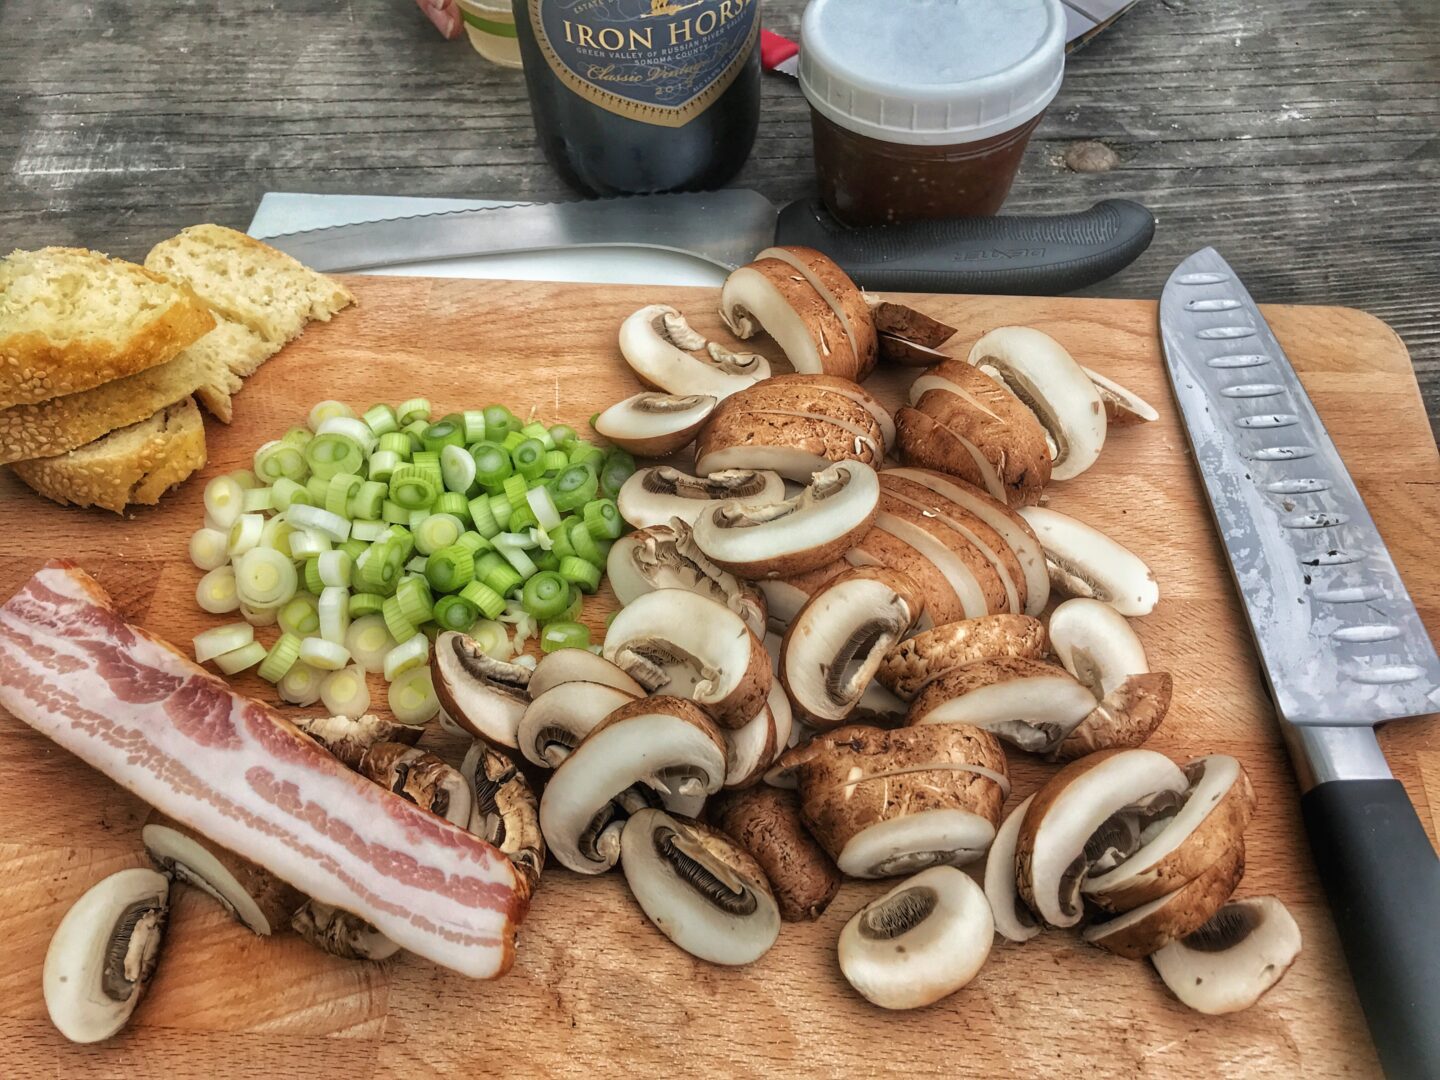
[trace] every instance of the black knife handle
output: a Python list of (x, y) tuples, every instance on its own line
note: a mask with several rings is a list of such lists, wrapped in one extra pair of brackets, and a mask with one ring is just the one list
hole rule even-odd
[(1400, 781), (1396, 779), (1330, 781), (1316, 786), (1302, 796), (1303, 816), (1323, 886), (1327, 894), (1356, 989), (1384, 1070), (1391, 1080), (1434, 1080), (1440, 1076), (1440, 862)]
[(1054, 295), (1075, 290), (1108, 277), (1129, 264), (1147, 248), (1154, 233), (1154, 217), (1144, 206), (1128, 200), (1110, 199), (1079, 213), (1056, 215), (1023, 215), (948, 219), (881, 226), (848, 227), (833, 217), (817, 199), (792, 202), (778, 213), (776, 244), (810, 246), (832, 257), (862, 288), (890, 291)]

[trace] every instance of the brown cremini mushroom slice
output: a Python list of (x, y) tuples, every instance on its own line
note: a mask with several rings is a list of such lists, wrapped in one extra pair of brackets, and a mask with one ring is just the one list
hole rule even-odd
[(840, 558), (810, 571), (783, 578), (766, 578), (757, 580), (752, 583), (763, 596), (766, 604), (767, 628), (772, 632), (783, 634), (795, 616), (817, 589), (851, 567), (849, 562)]
[(988, 958), (993, 943), (994, 927), (990, 908), (980, 887), (965, 873), (950, 866), (934, 866), (915, 875), (859, 910), (842, 930), (838, 944), (838, 963), (847, 981), (870, 1002), (886, 1009), (909, 1009), (927, 1006), (961, 989), (976, 976)]
[(645, 391), (616, 403), (594, 417), (591, 425), (597, 433), (633, 455), (645, 457), (664, 457), (690, 444), (716, 407), (719, 399), (709, 394), (676, 395)]
[(542, 656), (528, 680), (526, 688), (532, 699), (537, 699), (554, 687), (572, 682), (597, 683), (622, 691), (631, 697), (643, 697), (647, 690), (620, 668), (588, 650), (576, 649), (564, 649)]
[(1186, 776), (1177, 765), (1165, 756), (1147, 749), (1102, 751), (1066, 765), (1041, 788), (1022, 820), (1016, 846), (1016, 885), (1022, 899), (1045, 925), (1061, 928), (1077, 925), (1082, 916), (1081, 889), (1093, 863), (1105, 863), (1109, 845), (1103, 828), (1118, 811), (1166, 796), (1177, 799), (1187, 786)]
[(293, 722), (298, 729), (312, 738), (349, 768), (357, 769), (363, 752), (376, 742), (399, 742), (413, 745), (423, 731), (423, 727), (402, 724), (370, 713), (356, 718), (341, 716), (325, 716), (295, 719)]
[(696, 520), (693, 534), (696, 545), (713, 561), (741, 578), (788, 577), (821, 567), (848, 551), (869, 528), (875, 516), (880, 494), (875, 471), (861, 462), (842, 461), (814, 474), (802, 492), (780, 503), (758, 506), (738, 502), (726, 503)]
[(936, 349), (955, 335), (956, 329), (910, 306), (896, 302), (867, 297), (870, 304), (871, 316), (877, 332), (929, 349)]
[(861, 567), (845, 571), (819, 588), (794, 618), (780, 646), (780, 679), (794, 708), (810, 726), (823, 729), (843, 723), (861, 699), (885, 653), (909, 631), (922, 613), (924, 601), (914, 581), (900, 572), (884, 568)]
[(89, 888), (66, 912), (50, 941), (42, 971), (43, 997), (52, 1023), (69, 1041), (92, 1044), (110, 1037), (124, 1027), (145, 992), (158, 959), (168, 913), (170, 879), (147, 868), (131, 868), (110, 875)]
[(1126, 911), (1168, 894), (1197, 877), (1240, 841), (1255, 809), (1256, 798), (1247, 774), (1236, 759), (1227, 755), (1209, 755), (1188, 763), (1184, 768), (1188, 784), (1181, 801), (1172, 811), (1149, 820), (1138, 834), (1139, 846), (1113, 867), (1087, 878), (1082, 888), (1085, 897), (1103, 909), (1115, 912)]
[(983, 877), (983, 889), (991, 907), (996, 932), (1009, 941), (1023, 943), (1038, 935), (1042, 931), (1032, 912), (1020, 897), (1016, 887), (1015, 858), (1020, 827), (1034, 797), (1033, 793), (1015, 807), (1002, 823), (988, 852)]
[(1019, 657), (1002, 656), (977, 661), (940, 675), (921, 690), (910, 705), (907, 724), (960, 723), (981, 727), (1019, 748), (1034, 753), (1045, 753), (1058, 745), (1096, 706), (1091, 692), (1060, 667), (1042, 660)]
[[(954, 621), (965, 617), (966, 605), (940, 567), (915, 546), (902, 540), (889, 528), (872, 527), (857, 538), (853, 546), (844, 556), (845, 562), (855, 566), (883, 566), (905, 574), (915, 581), (926, 599), (926, 608), (918, 625), (921, 630), (935, 624)], [(918, 542), (934, 551), (936, 546), (922, 531), (901, 522), (899, 528), (901, 532), (922, 533)], [(948, 553), (939, 555), (943, 559), (949, 559)], [(887, 519), (887, 525), (894, 525), (893, 519)], [(977, 602), (972, 594), (969, 602)]]
[[(762, 258), (729, 274), (722, 288), (720, 313), (724, 322), (735, 336), (745, 341), (763, 330), (778, 344), (797, 372), (824, 373), (860, 381), (867, 375), (875, 360), (873, 348), (868, 357), (858, 354), (845, 320), (815, 287), (807, 274), (776, 258)], [(839, 293), (839, 287), (831, 286), (832, 293)], [(836, 268), (840, 279), (849, 280)]]
[(908, 709), (907, 704), (873, 679), (866, 687), (864, 692), (852, 711), (849, 718), (852, 722), (884, 727), (894, 727), (903, 725)]
[(723, 729), (727, 750), (727, 766), (724, 786), (728, 789), (741, 789), (757, 783), (779, 755), (785, 750), (791, 735), (793, 720), (791, 706), (778, 680), (773, 682), (764, 705), (754, 717), (738, 730)]
[(360, 917), (311, 898), (291, 918), (291, 927), (300, 937), (321, 950), (343, 959), (381, 961), (390, 958), (399, 952), (399, 945), (383, 935), (371, 924)]
[(758, 253), (755, 260), (776, 259), (787, 264), (805, 278), (839, 318), (858, 366), (856, 373), (838, 373), (856, 383), (862, 381), (874, 367), (878, 351), (877, 330), (869, 300), (840, 266), (828, 256), (813, 248), (798, 246), (769, 247)]
[(1049, 617), (1048, 634), (1053, 652), (1066, 669), (1089, 688), (1097, 699), (1102, 699), (1131, 676), (1144, 674), (1150, 670), (1143, 645), (1128, 621), (1109, 604), (1090, 598), (1073, 598), (1058, 605)]
[(1073, 479), (1094, 464), (1104, 444), (1107, 430), (1106, 412), (1094, 382), (1057, 341), (1037, 329), (1020, 326), (1006, 326), (988, 332), (972, 348), (967, 361), (1005, 387), (1029, 408), (1044, 428), (1055, 448), (1051, 477), (1056, 480)]
[(949, 354), (940, 351), (889, 333), (878, 333), (879, 358), (889, 364), (908, 367), (926, 368), (935, 366), (951, 358)]
[(1019, 511), (1033, 529), (1045, 551), (1053, 588), (1062, 595), (1091, 598), (1110, 604), (1122, 615), (1135, 618), (1149, 614), (1159, 600), (1159, 587), (1151, 570), (1137, 555), (1107, 535), (1079, 520), (1049, 508), (1030, 506)]
[(1047, 637), (1044, 624), (1028, 615), (995, 614), (935, 626), (895, 645), (883, 659), (876, 673), (877, 680), (905, 701), (913, 701), (917, 694), (941, 675), (975, 662), (1001, 657), (1040, 659), (1047, 650)]
[(538, 802), (528, 780), (510, 759), (480, 740), (475, 740), (467, 752), (460, 770), (470, 787), (472, 807), (467, 829), (485, 840), (508, 857), (533, 896), (545, 861), (546, 849), (538, 818)]
[(895, 446), (896, 436), (893, 417), (879, 399), (858, 384), (848, 379), (829, 375), (796, 373), (776, 375), (766, 380), (765, 393), (803, 391), (803, 397), (790, 397), (788, 403), (805, 407), (820, 403), (822, 408), (828, 395), (837, 395), (857, 404), (870, 414), (882, 435), (882, 454)]
[(742, 848), (722, 832), (692, 820), (677, 817), (657, 809), (644, 809), (629, 818), (620, 840), (620, 863), (631, 892), (648, 918), (668, 938), (687, 953), (716, 964), (743, 965), (759, 959), (777, 940), (782, 918), (761, 866)]
[(1019, 606), (1013, 577), (996, 552), (982, 540), (978, 543), (924, 504), (895, 491), (891, 485), (883, 481), (875, 525), (919, 551), (940, 569), (964, 604), (971, 618), (990, 613), (1013, 611)]
[(1109, 425), (1122, 426), (1158, 421), (1158, 411), (1141, 397), (1113, 380), (1087, 367), (1081, 366), (1084, 372), (1094, 385), (1102, 401)]
[(1165, 719), (1173, 695), (1173, 677), (1167, 672), (1151, 672), (1129, 677), (1103, 698), (1089, 714), (1047, 755), (1050, 760), (1067, 762), (1104, 749), (1131, 748), (1143, 745)]
[(769, 881), (783, 921), (815, 920), (824, 912), (838, 891), (842, 880), (837, 868), (805, 828), (801, 820), (798, 797), (791, 791), (764, 786), (720, 793), (706, 808), (712, 822), (754, 858)]
[(1167, 945), (1196, 931), (1219, 912), (1236, 888), (1245, 870), (1244, 842), (1240, 841), (1202, 873), (1175, 891), (1112, 918), (1090, 923), (1082, 932), (1083, 939), (1128, 959), (1142, 959)]
[(754, 504), (777, 502), (785, 498), (784, 482), (778, 473), (760, 470), (738, 469), (725, 470), (703, 477), (692, 476), (672, 467), (662, 465), (639, 469), (626, 480), (617, 495), (617, 508), (628, 523), (637, 528), (668, 524), (677, 517), (692, 525), (700, 515), (731, 499)]
[(607, 558), (607, 577), (621, 606), (628, 605), (641, 595), (659, 588), (677, 588), (697, 593), (724, 605), (739, 615), (754, 634), (762, 637), (766, 629), (766, 609), (764, 596), (754, 588), (712, 562), (694, 542), (691, 526), (679, 517), (667, 523), (641, 529), (615, 540)]
[(365, 750), (357, 770), (364, 776), (403, 798), (463, 828), (468, 828), (473, 802), (468, 784), (461, 773), (433, 754), (400, 743), (378, 743)]
[[(552, 769), (558, 766), (606, 716), (630, 701), (644, 696), (643, 692), (630, 693), (606, 684), (575, 681), (555, 685), (536, 697), (527, 708), (517, 729), (518, 748), (527, 760), (543, 768)], [(582, 650), (561, 650), (571, 653)]]
[[(653, 304), (640, 309), (625, 319), (619, 331), (619, 345), (622, 356), (642, 383), (653, 389), (676, 395), (705, 394), (721, 399), (771, 375), (770, 364), (764, 357), (753, 353), (732, 353), (693, 330), (679, 311), (667, 305)], [(705, 350), (705, 357), (696, 357), (694, 352)]]
[(674, 696), (660, 695), (627, 703), (604, 720), (551, 775), (540, 800), (540, 828), (550, 851), (563, 866), (582, 874), (601, 874), (613, 867), (620, 855), (620, 836), (629, 807), (617, 804), (615, 800), (640, 786), (662, 793), (710, 795), (720, 789), (726, 773), (726, 746), (720, 731), (695, 703)]
[(777, 767), (794, 775), (799, 790), (804, 821), (843, 873), (858, 877), (884, 877), (905, 874), (933, 865), (963, 865), (982, 856), (993, 838), (1008, 787), (1004, 754), (991, 734), (965, 725), (943, 725), (885, 730), (862, 725), (851, 725), (821, 733), (782, 756)]
[(1248, 1008), (1280, 981), (1302, 951), (1300, 928), (1281, 901), (1269, 895), (1230, 901), (1199, 929), (1153, 953), (1149, 959), (1165, 984), (1187, 1007), (1208, 1015), (1223, 1015)]
[(603, 656), (627, 670), (635, 658), (663, 671), (664, 681), (657, 689), (695, 701), (723, 727), (740, 728), (750, 721), (764, 704), (772, 682), (770, 662), (761, 640), (750, 631), (741, 617), (726, 606), (696, 593), (678, 589), (660, 589), (641, 595), (617, 613), (606, 632)]
[(434, 687), (441, 706), (442, 725), (452, 732), (486, 739), (499, 746), (515, 749), (518, 724), (529, 702), (528, 688), (532, 674), (531, 669), (521, 664), (498, 660), (487, 655), (475, 640), (460, 632), (446, 630), (435, 639), (432, 669)]

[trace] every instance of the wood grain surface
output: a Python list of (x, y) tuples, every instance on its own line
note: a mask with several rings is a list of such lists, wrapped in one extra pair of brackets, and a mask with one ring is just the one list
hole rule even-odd
[[(411, 957), (376, 965), (333, 960), (291, 937), (260, 940), (227, 919), (207, 897), (180, 888), (154, 986), (125, 1033), (100, 1047), (68, 1046), (46, 1020), (39, 972), (49, 937), (69, 903), (108, 871), (143, 862), (138, 833), (148, 808), (11, 717), (0, 715), (0, 820), (7, 824), (1, 847), (0, 1074), (7, 1076), (349, 1076), (832, 1075), (1290, 1077), (1373, 1076), (1378, 1069), (1304, 841), (1292, 779), (1161, 369), (1151, 302), (934, 296), (918, 304), (959, 326), (957, 350), (997, 324), (1028, 323), (1055, 335), (1082, 361), (1125, 382), (1160, 408), (1159, 423), (1113, 432), (1095, 469), (1049, 491), (1051, 504), (1113, 532), (1154, 567), (1163, 595), (1155, 614), (1137, 623), (1154, 665), (1175, 673), (1175, 706), (1150, 745), (1182, 760), (1213, 751), (1236, 754), (1249, 770), (1260, 799), (1240, 893), (1280, 895), (1304, 929), (1305, 951), (1287, 978), (1253, 1010), (1228, 1018), (1203, 1018), (1173, 1001), (1148, 965), (1119, 959), (1055, 931), (1021, 947), (1001, 942), (969, 988), (927, 1010), (891, 1015), (865, 1004), (841, 979), (834, 947), (841, 925), (884, 885), (849, 882), (819, 922), (786, 926), (774, 950), (739, 971), (708, 966), (677, 950), (643, 918), (618, 874), (595, 880), (549, 868), (524, 926), (516, 969), (499, 983), (474, 983)], [(210, 424), (210, 466), (163, 503), (128, 520), (50, 505), (0, 474), (0, 597), (8, 596), (49, 555), (76, 556), (135, 619), (181, 645), (218, 619), (196, 610), (185, 539), (200, 524), (203, 481), (246, 464), (256, 445), (302, 420), (315, 398), (337, 396), (359, 406), (426, 393), (441, 411), (499, 401), (574, 425), (636, 388), (613, 343), (620, 318), (647, 301), (679, 303), (704, 332), (719, 333), (713, 292), (396, 278), (351, 278), (360, 306), (305, 334), (245, 385), (232, 427)], [(1273, 307), (1266, 312), (1347, 460), (1433, 634), (1440, 629), (1440, 578), (1432, 543), (1440, 531), (1440, 466), (1404, 347), (1388, 326), (1354, 309)], [(1440, 804), (1440, 728), (1421, 719), (1390, 726), (1381, 741), (1434, 836)], [(1011, 757), (1016, 800), (1052, 770), (1016, 752)], [(894, 406), (910, 376), (890, 371), (867, 384)], [(461, 746), (432, 732), (425, 742), (453, 758)], [(592, 600), (586, 617), (599, 626), (607, 605)], [(272, 693), (252, 675), (240, 684), (259, 694)]]

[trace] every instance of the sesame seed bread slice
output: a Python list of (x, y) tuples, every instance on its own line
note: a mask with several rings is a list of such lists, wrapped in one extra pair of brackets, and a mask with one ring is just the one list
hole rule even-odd
[(196, 388), (196, 397), (212, 416), (228, 424), (234, 415), (230, 398), (242, 388), (244, 378), (252, 374), (270, 357), (278, 351), (278, 347), (248, 328), (221, 315), (217, 315), (217, 326), (186, 349), (185, 354), (215, 373), (212, 381)]
[(167, 362), (215, 325), (210, 311), (187, 286), (151, 270), (84, 249), (55, 247), (32, 251), (16, 251), (0, 261), (0, 408), (38, 402), (84, 390)]
[(206, 449), (202, 417), (193, 399), (188, 397), (144, 419), (63, 455), (16, 462), (12, 470), (36, 492), (63, 505), (98, 506), (120, 514), (128, 505), (154, 505), (163, 494), (206, 465)]

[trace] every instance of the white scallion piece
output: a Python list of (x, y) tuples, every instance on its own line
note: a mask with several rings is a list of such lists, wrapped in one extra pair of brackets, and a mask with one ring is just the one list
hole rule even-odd
[(367, 455), (373, 450), (378, 439), (368, 425), (352, 416), (332, 416), (322, 422), (316, 431), (316, 435), (331, 434), (343, 435), (351, 439), (364, 450)]
[(350, 658), (349, 651), (343, 644), (312, 636), (302, 640), (300, 648), (300, 659), (315, 668), (326, 671), (338, 670), (346, 665)]
[(349, 589), (342, 586), (327, 586), (322, 591), (319, 598), (318, 613), (320, 624), (320, 636), (328, 642), (344, 645), (350, 625), (349, 608)]
[(259, 642), (254, 641), (242, 647), (213, 658), (217, 668), (226, 675), (233, 675), (252, 667), (264, 660), (268, 650)]
[(294, 504), (286, 512), (287, 520), (297, 527), (320, 532), (333, 542), (343, 542), (350, 537), (350, 522), (339, 515), (318, 507), (302, 504)]
[(269, 487), (257, 487), (252, 489), (245, 490), (243, 494), (243, 512), (247, 513), (267, 511), (273, 509), (273, 489)]
[(275, 625), (278, 621), (278, 607), (252, 607), (242, 601), (239, 609), (240, 613), (247, 623), (253, 627), (267, 627)]
[(370, 695), (364, 671), (353, 665), (329, 673), (321, 682), (320, 691), (321, 701), (332, 716), (360, 717), (370, 708)]
[(351, 538), (368, 543), (373, 543), (383, 535), (388, 527), (384, 522), (356, 520), (351, 523)]
[(435, 692), (430, 669), (423, 665), (406, 671), (390, 683), (387, 698), (391, 711), (398, 722), (411, 726), (425, 724), (440, 712), (440, 704)]
[(428, 661), (430, 645), (428, 638), (423, 634), (416, 634), (405, 642), (392, 648), (384, 658), (383, 673), (387, 681), (394, 681), (406, 672), (424, 664)]
[(497, 621), (482, 619), (473, 624), (467, 633), (476, 643), (482, 652), (494, 659), (501, 660), (508, 660), (514, 652), (509, 633), (505, 625)]
[(212, 628), (196, 635), (193, 640), (195, 661), (202, 664), (223, 654), (243, 647), (254, 641), (254, 628), (246, 623), (232, 623)]
[(476, 467), (474, 459), (464, 446), (447, 445), (440, 451), (440, 462), (443, 483), (447, 491), (467, 494), (474, 483), (476, 475)]
[[(356, 663), (367, 672), (380, 673), (384, 671), (387, 657), (398, 645), (390, 634), (382, 614), (369, 614), (353, 620), (347, 632), (344, 642)], [(411, 641), (418, 639), (428, 645), (428, 641), (422, 633)]]
[(237, 481), (227, 475), (213, 478), (207, 485), (204, 494), (204, 503), (207, 515), (221, 530), (228, 530), (243, 511), (244, 490)]
[(534, 514), (540, 530), (547, 531), (556, 528), (561, 524), (561, 516), (554, 503), (550, 490), (542, 485), (527, 490), (526, 499)]
[(227, 564), (205, 574), (197, 585), (196, 594), (196, 603), (203, 611), (213, 614), (226, 614), (238, 610), (240, 603), (234, 568)]
[(320, 671), (301, 660), (295, 663), (283, 677), (278, 685), (278, 694), (283, 701), (296, 705), (307, 706), (319, 701), (321, 684), (324, 676)]
[(291, 537), (296, 534), (298, 530), (282, 517), (277, 516), (267, 520), (262, 534), (261, 545), (278, 551), (283, 555), (290, 558), (295, 557), (291, 547)]
[(410, 561), (406, 563), (405, 569), (408, 573), (415, 574), (424, 575), (428, 565), (428, 558), (422, 554), (412, 557)]
[(347, 552), (339, 550), (321, 553), (317, 561), (319, 575), (323, 584), (328, 587), (338, 586), (348, 588), (351, 583), (353, 561)]
[(265, 523), (263, 515), (256, 513), (243, 513), (236, 518), (230, 529), (227, 540), (227, 552), (232, 558), (244, 554), (259, 545), (263, 536)]
[(228, 538), (225, 532), (207, 528), (201, 528), (192, 535), (189, 546), (189, 552), (193, 565), (204, 571), (210, 571), (224, 565), (230, 559), (227, 550)]
[(328, 399), (319, 402), (312, 407), (308, 415), (307, 422), (312, 432), (319, 433), (322, 425), (328, 420), (335, 417), (344, 417), (355, 418), (354, 410), (342, 401)]
[(235, 562), (236, 583), (241, 601), (255, 608), (274, 607), (284, 603), (294, 596), (298, 585), (298, 578), (293, 561), (272, 548), (255, 547), (241, 555)]
[(332, 548), (331, 541), (329, 537), (317, 530), (299, 528), (290, 535), (290, 546), (292, 558), (305, 559), (316, 557)]

